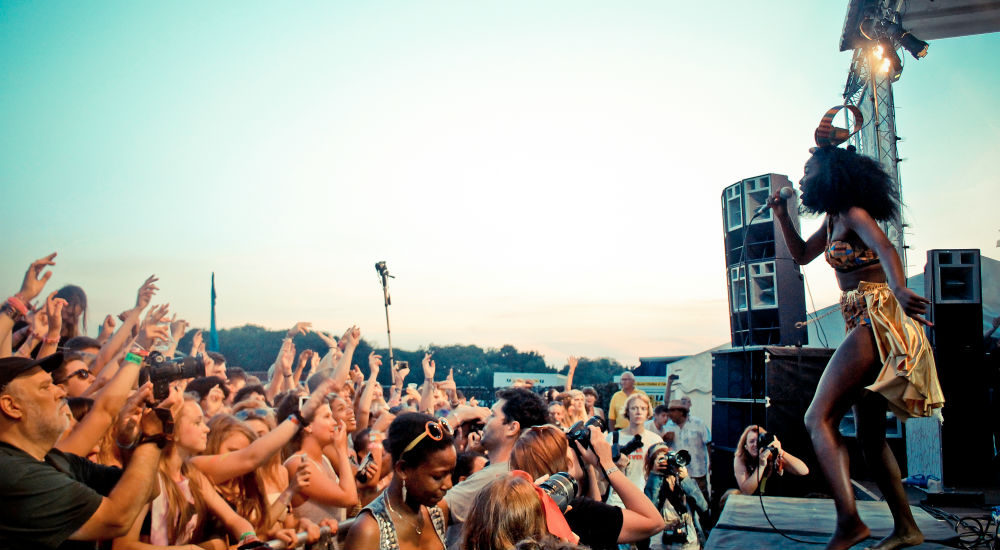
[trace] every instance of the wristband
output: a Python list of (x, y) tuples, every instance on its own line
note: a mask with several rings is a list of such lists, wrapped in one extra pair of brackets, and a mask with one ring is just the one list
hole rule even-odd
[(612, 473), (619, 472), (620, 474), (621, 470), (616, 466), (613, 466), (612, 468), (606, 470), (605, 473), (609, 478)]
[(7, 299), (7, 303), (16, 309), (21, 316), (28, 314), (28, 307), (22, 299), (16, 295), (14, 295)]
[(42, 340), (44, 344), (57, 344), (59, 341), (59, 337), (47, 337), (43, 339)]
[(7, 315), (12, 321), (16, 321), (22, 316), (13, 306), (6, 302), (4, 302), (0, 307), (0, 314)]
[(143, 434), (139, 440), (134, 446), (137, 447), (147, 443), (154, 443), (161, 451), (166, 446), (169, 441), (169, 437), (165, 432), (153, 435)]
[(295, 423), (301, 427), (308, 426), (309, 422), (308, 422), (300, 415), (302, 414), (297, 412), (289, 415), (288, 419)]
[(128, 352), (125, 357), (125, 361), (133, 363), (137, 365), (142, 365), (144, 358), (139, 355), (132, 352)]

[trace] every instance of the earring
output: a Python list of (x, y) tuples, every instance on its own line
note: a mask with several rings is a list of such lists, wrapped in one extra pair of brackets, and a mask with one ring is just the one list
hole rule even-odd
[(407, 479), (403, 478), (402, 495), (402, 500), (405, 504), (407, 497), (407, 493), (406, 480)]

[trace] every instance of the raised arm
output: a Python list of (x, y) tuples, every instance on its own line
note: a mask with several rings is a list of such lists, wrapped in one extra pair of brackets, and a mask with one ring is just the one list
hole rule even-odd
[(564, 391), (569, 392), (572, 388), (572, 384), (575, 372), (578, 365), (578, 358), (574, 356), (570, 356), (568, 359), (568, 371)]
[(40, 294), (45, 285), (52, 275), (51, 269), (42, 273), (46, 266), (54, 266), (55, 252), (47, 256), (32, 262), (26, 272), (19, 292), (6, 301), (3, 307), (4, 314), (0, 314), (0, 357), (7, 357), (11, 355), (12, 339), (11, 332), (16, 318), (26, 314), (28, 304)]
[[(334, 443), (330, 445), (337, 451), (328, 456), (331, 460), (338, 479), (337, 481), (327, 475), (313, 474), (308, 487), (303, 487), (300, 493), (307, 498), (328, 505), (347, 508), (358, 504), (359, 502), (354, 474), (347, 453), (347, 437), (346, 426), (343, 421), (338, 421)], [(309, 461), (301, 454), (293, 456), (286, 464), (290, 478), (294, 477), (297, 473)]]
[[(134, 451), (120, 479), (108, 496), (103, 498), (97, 510), (88, 521), (68, 538), (74, 540), (104, 540), (125, 535), (135, 522), (140, 512), (153, 495), (156, 487), (157, 469), (161, 451), (157, 445), (150, 442), (138, 446)], [(141, 424), (143, 434), (153, 436), (163, 433), (163, 426), (151, 408), (143, 413)]]
[(421, 390), (421, 397), (419, 411), (433, 413), (433, 391), (435, 387), (434, 381), (434, 377), (436, 369), (436, 364), (432, 358), (432, 354), (427, 352), (422, 361), (422, 367), (424, 375), (424, 381)]
[(630, 480), (616, 466), (612, 459), (611, 446), (597, 427), (590, 427), (591, 449), (583, 449), (579, 442), (574, 442), (587, 463), (611, 472), (608, 476), (612, 487), (621, 499), (624, 505), (622, 509), (623, 517), (622, 527), (618, 537), (620, 543), (635, 541), (650, 537), (662, 531), (666, 526), (659, 511), (643, 491)]
[(802, 265), (808, 264), (822, 253), (826, 246), (825, 224), (805, 241), (801, 237), (795, 228), (788, 214), (785, 199), (781, 198), (780, 192), (776, 191), (767, 201), (772, 210), (772, 215), (778, 220), (782, 235), (792, 258), (797, 264)]
[(375, 388), (378, 386), (377, 378), (382, 361), (381, 356), (377, 355), (372, 351), (369, 356), (369, 360), (370, 374), (367, 382), (357, 401), (356, 412), (357, 432), (368, 427), (371, 405)]
[(269, 402), (273, 402), (276, 396), (283, 391), (290, 388), (286, 388), (292, 376), (292, 367), (295, 357), (295, 348), (291, 338), (285, 338), (279, 351), (274, 363), (273, 375), (268, 385), (266, 392), (266, 396)]

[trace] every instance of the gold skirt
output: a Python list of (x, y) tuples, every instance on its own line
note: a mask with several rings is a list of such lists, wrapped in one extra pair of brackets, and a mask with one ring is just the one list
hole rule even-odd
[(904, 312), (886, 283), (860, 282), (856, 290), (843, 292), (841, 298), (841, 308), (848, 332), (857, 326), (871, 326), (882, 365), (876, 381), (865, 389), (881, 393), (887, 399), (890, 409), (900, 419), (931, 416), (934, 409), (943, 406), (944, 398), (937, 375), (932, 349), (922, 326)]

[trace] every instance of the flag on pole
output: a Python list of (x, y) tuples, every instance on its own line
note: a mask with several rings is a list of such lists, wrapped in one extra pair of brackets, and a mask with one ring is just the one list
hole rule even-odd
[(216, 314), (215, 310), (217, 295), (215, 288), (214, 275), (213, 271), (211, 281), (211, 319), (209, 341), (207, 347), (209, 351), (219, 352), (219, 345), (218, 334), (216, 324)]

